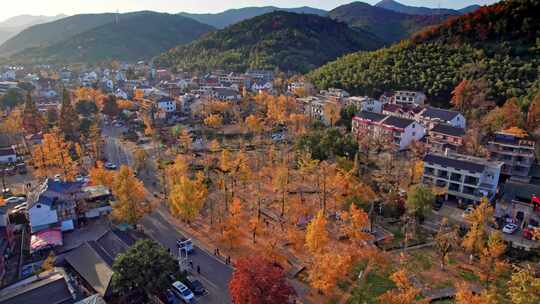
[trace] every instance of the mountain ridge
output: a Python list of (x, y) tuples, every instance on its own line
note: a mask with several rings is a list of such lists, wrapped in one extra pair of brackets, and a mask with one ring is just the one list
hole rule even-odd
[(276, 11), (243, 21), (209, 34), (187, 45), (175, 48), (157, 57), (154, 62), (159, 66), (174, 67), (178, 69), (205, 72), (215, 68), (219, 68), (233, 71), (243, 71), (248, 68), (280, 69), (286, 71), (305, 72), (326, 62), (353, 51), (364, 49), (374, 49), (381, 44), (370, 34), (352, 30), (346, 24), (334, 21), (329, 18), (310, 14), (299, 14), (281, 11)]
[(235, 9), (231, 9), (218, 13), (206, 13), (198, 14), (194, 13), (180, 12), (179, 14), (186, 17), (192, 18), (200, 22), (208, 24), (220, 29), (222, 29), (230, 25), (258, 16), (275, 11), (284, 11), (296, 13), (308, 13), (322, 16), (327, 14), (327, 11), (307, 6), (292, 8), (281, 8), (274, 6), (269, 6), (257, 7), (253, 6), (251, 7), (247, 7)]

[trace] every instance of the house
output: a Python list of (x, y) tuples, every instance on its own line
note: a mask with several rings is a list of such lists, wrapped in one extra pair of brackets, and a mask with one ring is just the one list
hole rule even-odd
[(95, 241), (86, 242), (67, 254), (64, 258), (69, 265), (80, 277), (84, 282), (86, 287), (93, 290), (103, 298), (108, 299), (112, 292), (110, 284), (113, 273), (112, 265), (116, 256), (124, 252), (135, 243), (138, 236), (128, 232), (114, 229), (106, 232)]
[(214, 87), (211, 91), (210, 93), (213, 98), (224, 101), (237, 101), (241, 100), (242, 97), (238, 91), (228, 88)]
[(121, 99), (127, 100), (128, 99), (128, 95), (125, 91), (120, 88), (118, 88), (117, 90), (116, 88), (115, 94), (114, 92), (116, 98)]
[(349, 97), (345, 99), (345, 104), (348, 105), (354, 105), (358, 111), (364, 111), (378, 113), (382, 113), (383, 106), (382, 102), (376, 99), (370, 98), (366, 96), (364, 97), (360, 97), (354, 96), (356, 97)]
[(259, 81), (268, 82), (273, 82), (274, 78), (274, 72), (271, 70), (260, 70), (250, 69), (245, 72), (246, 76), (253, 78)]
[(251, 89), (254, 92), (259, 92), (263, 91), (267, 92), (272, 90), (273, 88), (273, 83), (268, 81), (265, 81), (267, 82), (260, 80), (262, 81), (257, 81), (252, 84)]
[(0, 208), (0, 282), (2, 282), (6, 272), (6, 268), (7, 258), (12, 253), (15, 244), (14, 239), (14, 229), (12, 224), (10, 223), (8, 211), (9, 207), (3, 204)]
[(418, 114), (422, 112), (423, 108), (419, 106), (415, 105), (407, 104), (402, 104), (384, 103), (382, 109), (382, 114), (394, 116), (418, 121)]
[(450, 125), (454, 127), (465, 129), (466, 127), (466, 120), (464, 116), (460, 113), (456, 111), (448, 110), (439, 108), (431, 107), (426, 107), (419, 115), (419, 121), (424, 124), (427, 129), (433, 128), (436, 124), (444, 123)]
[(496, 215), (499, 217), (509, 218), (522, 229), (527, 227), (527, 226), (540, 227), (540, 185), (509, 180), (501, 188), (501, 199), (497, 202), (496, 209)]
[(53, 228), (59, 228), (63, 231), (73, 230), (77, 216), (77, 201), (81, 199), (82, 195), (81, 189), (83, 183), (75, 182), (67, 182), (56, 180), (48, 179), (42, 184), (28, 194), (28, 214), (32, 234), (33, 233)]
[(436, 124), (432, 129), (428, 131), (427, 142), (430, 151), (443, 153), (447, 149), (449, 149), (458, 152), (464, 143), (465, 130), (464, 129), (445, 124)]
[(156, 101), (156, 104), (158, 111), (162, 111), (168, 115), (172, 113), (176, 112), (176, 102), (174, 99), (167, 97), (163, 97)]
[(352, 131), (358, 139), (367, 135), (373, 138), (387, 138), (390, 143), (398, 150), (404, 150), (414, 141), (421, 140), (425, 134), (425, 130), (422, 125), (413, 120), (403, 118), (394, 116), (387, 116), (370, 112), (361, 112), (353, 118), (352, 125)]
[(77, 294), (73, 282), (66, 273), (64, 269), (56, 267), (54, 270), (43, 273), (38, 276), (33, 276), (24, 280), (3, 288), (0, 292), (0, 303), (5, 304), (72, 304), (76, 302), (77, 298)]
[(85, 215), (86, 218), (95, 218), (112, 213), (112, 208), (110, 202), (112, 199), (112, 193), (105, 187), (100, 185), (98, 186), (90, 186), (81, 188), (84, 203)]
[(17, 158), (17, 154), (14, 148), (12, 147), (7, 147), (5, 148), (0, 148), (0, 164), (7, 164), (16, 162)]
[(324, 121), (324, 101), (317, 97), (313, 96), (303, 98), (298, 98), (297, 101), (302, 110), (306, 116), (313, 120)]
[(424, 158), (423, 184), (431, 186), (435, 186), (448, 189), (444, 199), (455, 201), (466, 204), (470, 204), (479, 202), (483, 196), (492, 201), (497, 191), (497, 188), (503, 163), (496, 161), (490, 161), (483, 158), (474, 157), (455, 153), (448, 150), (443, 154), (435, 153), (428, 153)]
[(536, 142), (527, 132), (518, 128), (514, 127), (502, 131), (496, 132), (489, 142), (487, 147), (489, 154), (489, 159), (504, 162), (502, 173), (516, 179), (521, 179), (527, 182), (530, 180), (530, 173), (535, 161)]
[(398, 104), (402, 104), (417, 105), (422, 106), (424, 105), (427, 98), (425, 94), (421, 92), (413, 91), (396, 91), (393, 96), (392, 98), (392, 102)]

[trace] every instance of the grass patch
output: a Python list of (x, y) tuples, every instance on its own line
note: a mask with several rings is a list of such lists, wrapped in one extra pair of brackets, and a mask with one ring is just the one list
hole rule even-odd
[(410, 254), (412, 255), (410, 256), (414, 257), (414, 261), (412, 262), (416, 265), (414, 266), (419, 266), (422, 270), (426, 271), (432, 268), (431, 256), (429, 256), (423, 252), (415, 252)]
[(338, 287), (339, 288), (344, 291), (348, 290), (349, 286), (350, 288), (351, 283), (349, 281), (343, 280), (342, 281), (338, 281), (337, 285)]
[(433, 304), (455, 304), (455, 301), (451, 299), (448, 299), (444, 300), (438, 300), (430, 303)]
[(393, 281), (385, 274), (379, 272), (371, 271), (367, 276), (363, 282), (362, 286), (356, 286), (352, 291), (351, 296), (348, 302), (350, 304), (372, 304), (379, 303), (378, 297), (387, 291), (396, 287)]
[(433, 289), (442, 289), (455, 286), (451, 280), (445, 280), (447, 281), (438, 282), (433, 285)]
[(469, 271), (463, 269), (459, 269), (458, 271), (461, 278), (467, 281), (472, 282), (477, 282), (480, 280), (478, 276), (475, 274)]

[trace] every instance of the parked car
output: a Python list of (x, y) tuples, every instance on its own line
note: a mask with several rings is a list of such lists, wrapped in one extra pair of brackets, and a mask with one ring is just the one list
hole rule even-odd
[(180, 300), (176, 295), (171, 289), (168, 289), (165, 294), (166, 300), (166, 304), (180, 304)]
[(194, 252), (193, 251), (193, 244), (191, 239), (181, 238), (183, 239), (177, 240), (177, 245), (180, 250), (184, 250), (188, 253)]
[(181, 282), (177, 281), (172, 284), (173, 288), (173, 290), (177, 296), (181, 298), (185, 303), (194, 303), (195, 297), (192, 291), (185, 285)]
[(15, 175), (16, 173), (15, 168), (13, 167), (9, 167), (4, 169), (4, 174), (7, 175)]
[(106, 169), (111, 170), (116, 170), (117, 168), (117, 167), (114, 163), (110, 162), (107, 162), (104, 166)]
[(502, 232), (508, 234), (513, 234), (518, 228), (519, 227), (515, 224), (514, 224), (510, 223), (512, 224), (507, 224), (503, 227)]
[(435, 211), (439, 211), (441, 209), (443, 205), (443, 201), (439, 199), (437, 199), (434, 201), (432, 206)]
[(6, 199), (5, 200), (6, 203), (17, 204), (23, 203), (27, 201), (26, 200), (24, 197), (11, 196), (13, 197), (9, 197)]
[(187, 276), (185, 280), (184, 281), (185, 284), (195, 295), (200, 296), (206, 294), (207, 291), (206, 290), (201, 282), (194, 277), (192, 276)]
[(19, 174), (23, 175), (27, 174), (27, 169), (25, 164), (24, 163), (16, 165), (16, 168)]

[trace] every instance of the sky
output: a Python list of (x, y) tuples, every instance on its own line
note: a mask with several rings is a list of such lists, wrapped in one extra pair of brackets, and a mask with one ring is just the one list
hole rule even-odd
[[(262, 6), (271, 5), (281, 7), (287, 7), (310, 6), (329, 10), (343, 4), (351, 3), (353, 0), (86, 0), (85, 0), (2, 0), (2, 8), (0, 12), (0, 20), (4, 20), (10, 17), (23, 14), (42, 15), (53, 15), (64, 14), (71, 15), (83, 13), (98, 13), (118, 11), (122, 13), (131, 11), (148, 10), (163, 12), (176, 13), (182, 11), (197, 13), (211, 13), (220, 12), (229, 9), (250, 6)], [(442, 8), (461, 8), (473, 4), (483, 5), (493, 3), (497, 0), (397, 0), (406, 5), (433, 7), (438, 7), (439, 3)], [(379, 0), (361, 0), (374, 5)]]

